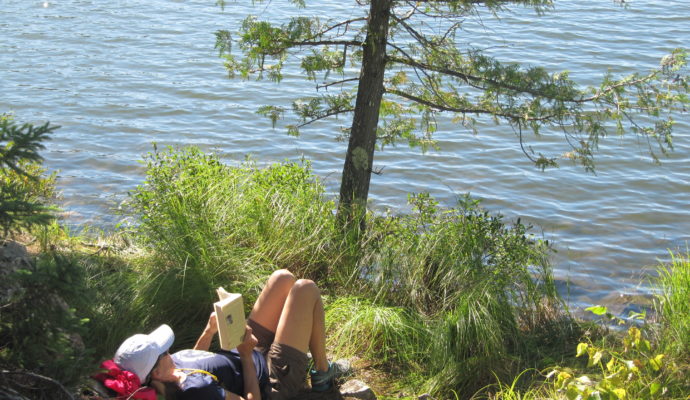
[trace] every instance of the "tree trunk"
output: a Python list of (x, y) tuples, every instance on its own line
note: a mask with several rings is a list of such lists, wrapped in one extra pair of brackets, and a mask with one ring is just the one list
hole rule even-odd
[(364, 229), (364, 219), (371, 175), (376, 141), (380, 105), (383, 94), (383, 83), (386, 60), (386, 46), (392, 0), (372, 0), (370, 8), (368, 23), (368, 31), (363, 50), (363, 57), (352, 127), (350, 133), (349, 143), (343, 169), (338, 210), (338, 219), (345, 227), (356, 221)]

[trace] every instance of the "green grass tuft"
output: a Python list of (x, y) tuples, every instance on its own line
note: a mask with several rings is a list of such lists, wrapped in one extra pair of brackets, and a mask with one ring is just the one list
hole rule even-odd
[[(314, 178), (308, 164), (285, 163), (259, 168), (250, 161), (234, 168), (221, 163), (217, 156), (205, 154), (193, 147), (179, 150), (154, 151), (146, 156), (147, 180), (134, 191), (128, 204), (130, 213), (141, 222), (135, 228), (135, 240), (150, 252), (145, 262), (137, 264), (130, 285), (135, 288), (131, 306), (141, 315), (144, 325), (154, 327), (157, 323), (167, 322), (177, 331), (181, 343), (189, 343), (209, 313), (215, 287), (222, 286), (229, 290), (245, 294), (245, 304), (249, 310), (258, 293), (259, 285), (274, 269), (287, 268), (299, 276), (313, 278), (320, 281), (319, 277), (326, 276), (338, 258), (336, 234), (332, 212), (334, 205), (325, 199), (323, 186)], [(150, 309), (155, 303), (157, 312), (152, 313)]]
[(326, 322), (329, 334), (328, 341), (328, 348), (340, 357), (356, 357), (368, 359), (378, 365), (405, 365), (409, 367), (417, 364), (424, 356), (422, 352), (426, 335), (424, 322), (404, 308), (384, 306), (373, 304), (370, 300), (354, 297), (342, 297), (327, 306)]
[(659, 275), (658, 282), (662, 292), (658, 297), (657, 309), (661, 317), (663, 327), (662, 342), (667, 350), (678, 356), (683, 356), (687, 358), (690, 353), (690, 252), (684, 255), (672, 255), (672, 263), (659, 267)]

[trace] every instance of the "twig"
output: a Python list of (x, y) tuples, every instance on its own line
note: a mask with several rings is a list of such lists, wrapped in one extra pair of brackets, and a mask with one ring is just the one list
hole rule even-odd
[(334, 85), (341, 84), (352, 81), (357, 81), (360, 79), (358, 78), (350, 78), (346, 79), (333, 82), (327, 83), (322, 84), (324, 85), (317, 85), (317, 90), (322, 88), (326, 88)]
[(49, 377), (26, 371), (16, 371), (0, 370), (0, 374), (7, 375), (23, 375), (48, 382), (60, 388), (67, 398), (71, 400), (74, 400), (74, 397), (70, 393), (61, 383), (54, 379)]

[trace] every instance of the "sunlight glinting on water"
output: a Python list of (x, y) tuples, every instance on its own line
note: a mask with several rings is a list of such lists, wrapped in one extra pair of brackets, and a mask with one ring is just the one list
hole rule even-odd
[[(213, 46), (217, 29), (235, 30), (250, 8), (250, 2), (229, 2), (224, 12), (210, 0), (176, 1), (165, 0), (108, 2), (89, 0), (20, 1), (0, 0), (0, 112), (12, 111), (19, 121), (39, 122), (47, 120), (61, 126), (44, 153), (47, 167), (58, 170), (64, 208), (71, 213), (68, 222), (113, 226), (118, 218), (111, 212), (144, 177), (140, 157), (157, 145), (194, 145), (221, 153), (225, 161), (236, 164), (249, 154), (260, 163), (307, 157), (332, 194), (337, 193), (346, 143), (334, 141), (347, 119), (315, 124), (294, 139), (254, 113), (263, 103), (289, 106), (291, 99), (314, 94), (314, 82), (305, 82), (299, 69), (287, 69), (282, 83), (229, 80)], [(561, 168), (541, 173), (523, 156), (513, 131), (506, 125), (481, 124), (478, 136), (442, 119), (437, 137), (440, 149), (423, 154), (402, 144), (376, 154), (375, 167), (384, 173), (371, 179), (371, 207), (405, 212), (407, 193), (428, 191), (446, 206), (453, 206), (457, 197), (469, 191), (492, 211), (535, 224), (534, 233), (556, 242), (555, 268), (562, 290), (573, 306), (604, 302), (617, 305), (626, 295), (648, 293), (644, 284), (640, 285), (646, 267), (668, 258), (667, 249), (686, 249), (690, 224), (686, 208), (690, 186), (690, 126), (686, 114), (680, 115), (675, 134), (675, 151), (658, 166), (651, 164), (644, 139), (611, 137), (603, 143), (597, 156), (597, 176), (563, 161)], [(685, 1), (632, 1), (627, 8), (610, 1), (576, 0), (556, 3), (556, 10), (539, 17), (532, 10), (516, 8), (496, 22), (487, 14), (464, 22), (459, 44), (483, 49), (503, 61), (541, 65), (553, 72), (568, 70), (575, 81), (594, 86), (608, 70), (618, 75), (649, 71), (672, 49), (690, 44), (690, 3)], [(321, 14), (345, 19), (360, 15), (358, 8), (345, 1), (307, 2)], [(300, 12), (277, 0), (253, 10), (266, 18), (285, 20)], [(527, 138), (536, 151), (567, 151), (561, 135)]]

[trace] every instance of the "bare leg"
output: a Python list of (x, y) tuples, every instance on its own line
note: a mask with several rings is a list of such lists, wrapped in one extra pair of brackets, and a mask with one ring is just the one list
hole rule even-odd
[(328, 371), (328, 363), (325, 348), (325, 315), (319, 289), (312, 280), (301, 279), (296, 281), (287, 298), (277, 327), (275, 341), (282, 344), (290, 346), (305, 353), (311, 350), (316, 370)]
[(314, 362), (316, 371), (328, 371), (328, 363), (326, 351), (325, 317), (325, 313), (323, 304), (320, 293), (314, 306), (313, 315), (312, 331), (309, 346)]
[(276, 332), (279, 320), (289, 293), (295, 283), (295, 276), (285, 268), (272, 273), (254, 305), (248, 319), (250, 319), (271, 331)]

